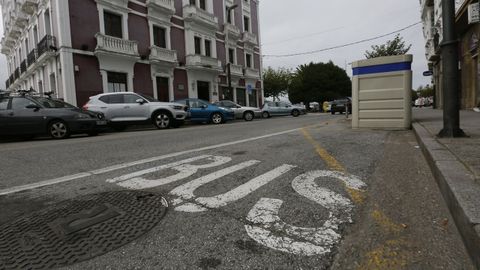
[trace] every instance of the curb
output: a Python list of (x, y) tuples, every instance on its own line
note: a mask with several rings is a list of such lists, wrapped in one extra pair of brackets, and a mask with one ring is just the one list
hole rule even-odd
[(480, 185), (476, 182), (473, 174), (455, 157), (453, 153), (435, 139), (423, 126), (418, 123), (413, 123), (413, 129), (424, 155), (429, 165), (457, 227), (463, 239), (463, 241), (472, 260), (477, 269), (480, 269)]

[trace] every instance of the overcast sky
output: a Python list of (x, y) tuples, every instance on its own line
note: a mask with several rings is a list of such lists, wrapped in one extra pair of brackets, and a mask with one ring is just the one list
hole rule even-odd
[[(264, 55), (279, 55), (312, 51), (341, 45), (386, 34), (420, 21), (420, 8), (418, 0), (350, 0), (342, 1), (310, 0), (297, 0), (293, 1), (279, 0), (260, 0), (260, 20), (262, 49)], [(347, 65), (353, 61), (364, 59), (364, 53), (371, 45), (382, 44), (395, 36), (393, 34), (384, 38), (344, 48), (308, 55), (283, 58), (264, 57), (264, 67), (271, 66), (275, 68), (284, 67), (294, 69), (299, 65), (311, 62), (327, 62), (331, 60), (343, 69), (346, 65), (349, 75), (351, 75), (351, 66)], [(413, 45), (410, 53), (414, 54), (413, 73), (413, 88), (430, 83), (430, 78), (421, 76), (427, 68), (427, 63), (425, 59), (424, 41), (421, 24), (400, 33), (406, 42)], [(1, 54), (0, 61), (0, 88), (4, 88), (7, 77), (7, 70), (5, 56)], [(3, 36), (3, 22), (0, 26), (0, 36)]]
[[(383, 35), (421, 21), (420, 14), (420, 5), (418, 0), (348, 0), (344, 1), (306, 0), (285, 1), (273, 0), (260, 0), (260, 22), (263, 55), (280, 55), (313, 51), (354, 42)], [(348, 74), (351, 75), (351, 68), (348, 64), (354, 61), (364, 59), (364, 52), (374, 45), (382, 44), (396, 36), (393, 34), (384, 38), (344, 48), (307, 55), (283, 58), (264, 57), (264, 67), (271, 66), (275, 68), (284, 67), (295, 69), (299, 65), (311, 62), (327, 62), (331, 60), (337, 65), (344, 68), (346, 62)], [(420, 24), (400, 33), (406, 42), (413, 45), (409, 53), (414, 54), (413, 73), (413, 88), (430, 83), (430, 77), (423, 77), (422, 73), (427, 69), (427, 63), (425, 57), (425, 44), (422, 32), (422, 25)]]

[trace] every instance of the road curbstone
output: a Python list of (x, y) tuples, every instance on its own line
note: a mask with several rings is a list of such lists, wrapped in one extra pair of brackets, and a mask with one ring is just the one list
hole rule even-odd
[(477, 269), (480, 269), (480, 199), (480, 185), (475, 181), (475, 177), (455, 155), (435, 139), (434, 135), (430, 134), (423, 126), (418, 123), (413, 123), (413, 129), (422, 150), (431, 169), (446, 203), (452, 215), (466, 247)]

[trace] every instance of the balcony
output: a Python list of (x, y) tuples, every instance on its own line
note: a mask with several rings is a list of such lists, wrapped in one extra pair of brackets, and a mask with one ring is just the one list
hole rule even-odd
[(220, 71), (222, 70), (221, 63), (221, 61), (215, 58), (210, 57), (201, 55), (187, 55), (186, 58), (186, 64), (187, 68), (205, 68), (212, 69)]
[(13, 20), (15, 25), (21, 28), (23, 28), (27, 26), (29, 18), (28, 18), (27, 14), (17, 9), (17, 10), (11, 13), (11, 17)]
[(147, 0), (146, 4), (148, 8), (152, 8), (154, 10), (168, 15), (172, 15), (176, 13), (175, 12), (174, 0)]
[(183, 14), (186, 22), (195, 23), (203, 26), (212, 30), (216, 30), (218, 26), (218, 18), (216, 17), (212, 14), (208, 12), (193, 5), (187, 5), (183, 7)]
[(154, 46), (150, 47), (150, 54), (149, 58), (151, 62), (158, 63), (173, 64), (177, 63), (177, 55), (176, 51), (163, 48), (157, 46)]
[(24, 60), (21, 62), (20, 69), (20, 73), (22, 74), (26, 72), (27, 68), (27, 64), (26, 60)]
[(243, 67), (240, 65), (230, 64), (230, 72), (232, 76), (242, 77), (243, 75)]
[(28, 67), (29, 67), (36, 62), (37, 58), (37, 51), (38, 50), (34, 49), (28, 54), (27, 59)]
[(229, 23), (225, 23), (224, 26), (224, 34), (225, 34), (227, 39), (236, 40), (240, 39), (241, 35), (241, 32), (239, 28)]
[(256, 35), (252, 33), (248, 32), (244, 32), (243, 35), (242, 41), (247, 44), (249, 44), (253, 46), (256, 46), (258, 43)]
[(29, 15), (33, 15), (37, 9), (39, 0), (20, 0), (20, 6), (22, 11)]
[(244, 71), (244, 76), (248, 78), (260, 78), (260, 74), (259, 70), (250, 68), (245, 68)]
[(138, 43), (136, 41), (132, 41), (114, 37), (105, 35), (98, 32), (95, 36), (97, 40), (97, 45), (94, 53), (118, 54), (133, 57), (139, 57), (138, 47)]
[(56, 47), (56, 39), (55, 37), (50, 35), (46, 35), (39, 43), (37, 47), (38, 57), (39, 59), (43, 55), (47, 53), (56, 52), (57, 48)]

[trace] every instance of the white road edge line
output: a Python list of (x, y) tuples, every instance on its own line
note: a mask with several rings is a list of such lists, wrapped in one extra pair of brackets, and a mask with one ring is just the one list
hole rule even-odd
[(13, 187), (0, 190), (0, 196), (11, 194), (33, 189), (52, 185), (62, 183), (87, 177), (101, 174), (138, 165), (152, 162), (183, 155), (198, 152), (215, 149), (248, 142), (282, 135), (302, 130), (302, 128), (288, 130), (247, 139), (240, 140), (194, 149), (177, 152), (160, 156), (140, 160), (126, 163), (119, 164), (99, 169), (76, 174), (53, 179), (46, 180), (35, 183)]

